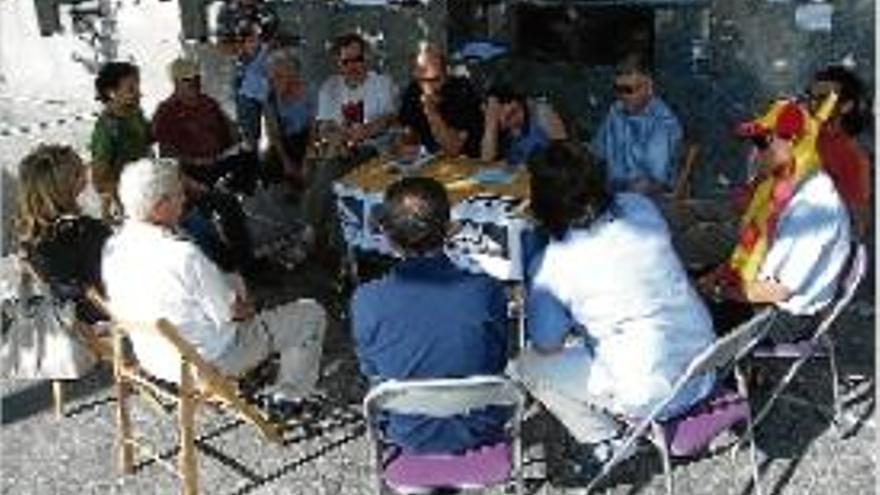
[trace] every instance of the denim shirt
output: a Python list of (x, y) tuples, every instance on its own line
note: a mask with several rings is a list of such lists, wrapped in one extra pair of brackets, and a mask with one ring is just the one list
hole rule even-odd
[(627, 114), (620, 102), (614, 102), (593, 139), (592, 143), (593, 151), (606, 161), (609, 185), (614, 190), (626, 190), (630, 182), (643, 178), (650, 179), (671, 188), (675, 177), (675, 163), (678, 147), (682, 137), (682, 128), (677, 118), (663, 101), (654, 96), (640, 114)]
[(547, 147), (549, 143), (549, 137), (546, 132), (539, 124), (536, 119), (532, 118), (529, 123), (528, 131), (522, 133), (518, 136), (512, 138), (510, 145), (506, 153), (506, 161), (508, 165), (520, 165), (526, 163), (531, 156)]

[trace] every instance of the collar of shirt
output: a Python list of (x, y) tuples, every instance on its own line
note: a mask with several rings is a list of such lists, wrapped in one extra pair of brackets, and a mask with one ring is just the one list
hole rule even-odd
[(456, 269), (455, 267), (445, 254), (442, 251), (438, 253), (415, 257), (407, 258), (400, 261), (393, 269), (395, 273), (402, 274), (414, 274), (443, 271), (451, 269)]

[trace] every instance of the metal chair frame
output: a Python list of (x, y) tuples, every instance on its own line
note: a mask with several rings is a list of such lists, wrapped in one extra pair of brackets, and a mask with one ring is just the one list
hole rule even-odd
[[(663, 428), (662, 413), (688, 382), (697, 377), (714, 372), (719, 379), (732, 370), (736, 378), (738, 394), (748, 402), (748, 392), (746, 380), (738, 364), (766, 334), (776, 314), (773, 308), (765, 308), (750, 319), (719, 339), (693, 359), (683, 374), (674, 385), (667, 398), (658, 403), (648, 415), (631, 425), (623, 444), (586, 487), (588, 493), (622, 461), (641, 438), (647, 437), (660, 453), (663, 462), (666, 490), (669, 495), (674, 494), (674, 487), (669, 442)], [(761, 494), (756, 449), (752, 434), (753, 423), (749, 416), (747, 426), (754, 487), (756, 493)]]
[[(784, 393), (802, 367), (813, 358), (827, 357), (831, 381), (833, 406), (830, 414), (834, 428), (842, 435), (841, 424), (845, 419), (841, 395), (839, 370), (836, 355), (834, 342), (830, 334), (833, 324), (853, 298), (867, 268), (867, 250), (862, 244), (855, 244), (853, 254), (847, 270), (841, 278), (837, 296), (834, 302), (825, 312), (811, 338), (807, 341), (803, 352), (794, 357), (786, 372), (773, 389), (768, 398), (753, 419), (756, 426), (764, 420), (778, 400), (785, 400), (792, 403), (810, 407), (824, 412), (822, 407), (814, 403)], [(758, 353), (759, 348), (751, 355), (754, 360), (773, 360), (786, 359), (787, 357), (774, 356), (771, 349), (769, 353)]]
[(508, 424), (513, 453), (511, 478), (514, 482), (516, 495), (524, 495), (521, 425), (524, 411), (525, 395), (519, 386), (504, 376), (473, 376), (464, 378), (403, 380), (392, 380), (381, 383), (369, 392), (363, 402), (364, 415), (367, 420), (369, 436), (375, 451), (374, 457), (377, 481), (377, 493), (382, 493), (385, 486), (382, 470), (382, 433), (375, 421), (378, 412), (383, 411), (401, 414), (420, 415), (436, 418), (446, 418), (495, 405), (513, 407), (513, 414)]

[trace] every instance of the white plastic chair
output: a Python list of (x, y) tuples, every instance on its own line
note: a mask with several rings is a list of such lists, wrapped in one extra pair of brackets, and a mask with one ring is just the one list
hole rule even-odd
[[(371, 390), (365, 398), (363, 404), (369, 434), (375, 449), (375, 464), (377, 480), (377, 493), (383, 493), (383, 487), (387, 486), (400, 493), (423, 493), (435, 488), (476, 489), (514, 481), (516, 495), (524, 494), (522, 462), (521, 427), (525, 397), (523, 392), (515, 383), (502, 376), (474, 376), (465, 378), (440, 379), (400, 380), (386, 381)], [(509, 454), (503, 461), (507, 472), (503, 479), (485, 483), (473, 480), (462, 483), (455, 475), (451, 477), (448, 484), (444, 483), (421, 486), (417, 484), (395, 484), (386, 478), (390, 465), (383, 467), (383, 433), (376, 423), (380, 412), (408, 415), (419, 415), (432, 418), (448, 418), (483, 409), (490, 406), (512, 407), (512, 414), (508, 422), (508, 442), (503, 444), (504, 452)], [(410, 466), (418, 463), (418, 469), (438, 476), (439, 471), (451, 472), (466, 467), (468, 471), (485, 474), (480, 464), (486, 457), (469, 453), (460, 455), (448, 454), (403, 454), (399, 457), (406, 456)], [(495, 450), (492, 456), (497, 462), (498, 456)]]
[(865, 246), (856, 243), (848, 271), (843, 274), (835, 300), (820, 320), (812, 337), (802, 342), (764, 347), (757, 347), (752, 354), (753, 359), (769, 360), (793, 359), (786, 372), (774, 388), (766, 401), (754, 418), (755, 426), (762, 422), (779, 399), (821, 410), (823, 409), (814, 402), (798, 398), (784, 393), (800, 369), (813, 358), (827, 357), (831, 379), (833, 404), (832, 421), (835, 428), (839, 428), (840, 424), (844, 418), (841, 399), (839, 373), (834, 344), (829, 332), (837, 318), (852, 299), (867, 269), (867, 252)]
[[(600, 481), (636, 447), (636, 442), (646, 436), (657, 449), (662, 457), (667, 494), (674, 494), (670, 453), (677, 451), (675, 433), (669, 434), (671, 424), (687, 422), (693, 418), (695, 422), (703, 422), (692, 427), (698, 429), (712, 427), (714, 419), (710, 412), (707, 419), (696, 419), (697, 415), (703, 414), (697, 405), (681, 415), (661, 420), (662, 413), (688, 382), (697, 377), (714, 372), (719, 382), (732, 368), (736, 377), (738, 392), (728, 394), (723, 400), (731, 406), (738, 408), (736, 416), (726, 415), (725, 421), (746, 422), (755, 492), (760, 495), (759, 474), (752, 432), (752, 425), (746, 381), (737, 364), (766, 334), (776, 314), (773, 308), (765, 308), (750, 319), (719, 339), (692, 360), (686, 370), (673, 387), (668, 397), (656, 405), (647, 416), (631, 422), (625, 441), (587, 486), (587, 494)], [(714, 401), (719, 394), (713, 393), (702, 402)], [(722, 431), (734, 425), (725, 423)], [(684, 435), (687, 428), (682, 428), (679, 434)]]

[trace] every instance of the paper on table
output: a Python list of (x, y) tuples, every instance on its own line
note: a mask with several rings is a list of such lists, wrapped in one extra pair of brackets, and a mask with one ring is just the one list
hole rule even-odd
[(482, 169), (471, 175), (470, 179), (481, 185), (499, 185), (508, 184), (512, 182), (514, 175), (511, 171), (501, 168), (488, 168), (486, 169)]

